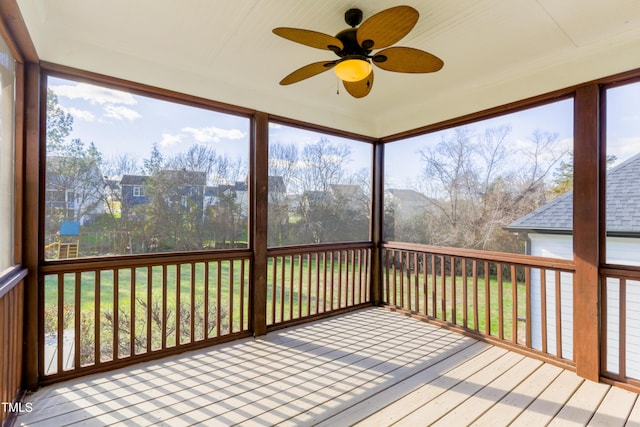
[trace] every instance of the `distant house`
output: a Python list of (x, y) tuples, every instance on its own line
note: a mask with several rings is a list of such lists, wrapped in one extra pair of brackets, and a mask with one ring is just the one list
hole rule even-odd
[(152, 201), (152, 192), (151, 185), (157, 186), (155, 194), (162, 194), (169, 204), (178, 204), (184, 206), (192, 205), (202, 207), (205, 195), (206, 181), (206, 173), (197, 171), (169, 170), (162, 170), (154, 177), (142, 175), (123, 175), (120, 184), (122, 195), (122, 216), (128, 216), (136, 206), (147, 204)]
[(125, 217), (129, 215), (135, 206), (148, 203), (149, 199), (147, 195), (146, 187), (149, 177), (141, 175), (123, 175), (123, 176), (120, 182), (121, 200), (121, 211), (123, 216)]
[(63, 221), (75, 221), (83, 225), (104, 212), (104, 198), (105, 182), (100, 170), (95, 162), (87, 159), (61, 156), (48, 156), (46, 163), (46, 196), (45, 201), (46, 215), (52, 218), (58, 218)]
[(407, 221), (419, 214), (428, 212), (432, 204), (429, 198), (425, 195), (417, 191), (409, 189), (386, 189), (384, 195), (385, 205), (392, 208), (394, 213), (394, 219), (397, 221)]
[[(615, 167), (607, 171), (606, 195), (606, 263), (640, 266), (640, 213), (637, 209), (640, 205), (640, 153)], [(538, 256), (569, 259), (573, 259), (573, 193), (571, 191), (512, 223), (505, 229), (524, 235), (527, 240), (527, 254)], [(561, 279), (562, 287), (561, 300), (563, 331), (563, 351), (569, 355), (572, 348), (572, 311), (573, 287), (571, 275), (563, 273)], [(640, 352), (640, 298), (627, 299), (627, 346), (634, 346), (633, 351)], [(540, 312), (540, 282), (538, 276), (535, 281), (532, 277), (532, 325), (534, 329), (534, 345), (540, 345), (540, 317), (535, 315)], [(618, 313), (618, 292), (616, 283), (612, 281), (608, 290), (608, 313)], [(547, 286), (547, 307), (555, 307), (555, 279), (551, 273), (545, 277)], [(617, 323), (611, 321), (612, 329), (608, 335), (610, 340), (618, 340)], [(627, 373), (633, 371), (635, 376), (640, 374), (640, 363), (635, 366), (627, 366)], [(554, 313), (552, 309), (547, 320), (548, 327), (554, 327), (555, 323)], [(555, 338), (551, 335), (548, 340), (548, 345), (554, 346)], [(615, 371), (613, 364), (610, 368)]]

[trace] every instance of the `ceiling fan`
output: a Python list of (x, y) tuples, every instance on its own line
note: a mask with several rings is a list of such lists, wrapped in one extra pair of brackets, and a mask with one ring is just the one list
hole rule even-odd
[[(340, 58), (332, 61), (321, 61), (306, 65), (292, 72), (280, 81), (281, 85), (293, 84), (333, 68), (338, 77), (342, 80), (345, 88), (353, 97), (362, 98), (371, 91), (374, 79), (372, 63), (383, 70), (408, 73), (427, 73), (439, 71), (444, 65), (442, 60), (434, 55), (418, 49), (407, 47), (390, 47), (408, 34), (418, 21), (419, 12), (410, 6), (396, 6), (377, 13), (362, 22), (363, 14), (360, 9), (350, 9), (345, 12), (345, 21), (350, 27), (338, 33), (335, 37), (319, 32), (302, 29), (282, 27), (273, 29), (273, 33), (289, 40), (315, 48), (332, 51)], [(373, 50), (384, 49), (374, 54)]]

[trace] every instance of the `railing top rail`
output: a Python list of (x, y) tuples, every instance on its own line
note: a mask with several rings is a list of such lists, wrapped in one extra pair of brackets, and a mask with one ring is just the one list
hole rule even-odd
[(535, 256), (486, 251), (471, 249), (465, 249), (435, 246), (411, 243), (393, 242), (385, 242), (380, 246), (386, 249), (403, 250), (427, 253), (437, 255), (449, 256), (487, 261), (513, 264), (538, 268), (543, 268), (571, 272), (575, 272), (575, 264), (573, 260), (559, 259)]
[(354, 249), (370, 249), (374, 247), (372, 242), (368, 241), (362, 242), (353, 242), (331, 243), (314, 244), (304, 245), (288, 246), (268, 248), (267, 253), (270, 256), (275, 256), (292, 255), (314, 253), (337, 250)]
[(0, 298), (1, 298), (10, 291), (16, 286), (27, 276), (28, 270), (20, 266), (14, 266), (0, 272)]
[(636, 280), (640, 280), (640, 269), (636, 266), (611, 265), (606, 267), (601, 267), (600, 272), (601, 277), (605, 277), (626, 278)]
[(66, 260), (63, 262), (51, 262), (41, 267), (41, 272), (47, 274), (62, 272), (68, 273), (73, 272), (91, 270), (103, 270), (142, 267), (153, 265), (164, 265), (222, 260), (248, 259), (252, 257), (252, 252), (249, 248), (239, 250), (220, 250), (204, 252), (166, 253), (168, 254), (146, 254), (137, 256), (133, 256), (101, 258), (80, 258), (72, 260)]

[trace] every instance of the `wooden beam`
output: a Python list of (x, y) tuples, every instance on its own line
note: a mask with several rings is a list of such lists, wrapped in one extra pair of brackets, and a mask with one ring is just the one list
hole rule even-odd
[(40, 180), (39, 167), (42, 155), (40, 148), (41, 128), (40, 124), (41, 84), (40, 70), (38, 64), (26, 64), (25, 69), (25, 125), (24, 174), (25, 172), (23, 207), (24, 216), (23, 229), (23, 262), (29, 273), (25, 281), (24, 300), (24, 343), (23, 388), (35, 391), (38, 385), (39, 365), (38, 355), (39, 351), (38, 332), (41, 327), (39, 316), (43, 307), (39, 298), (39, 288), (38, 270), (40, 249), (39, 248), (39, 196)]
[(372, 181), (371, 233), (371, 239), (373, 243), (371, 262), (371, 293), (370, 297), (373, 304), (378, 305), (382, 303), (383, 294), (382, 285), (383, 284), (381, 262), (382, 251), (380, 246), (383, 239), (383, 219), (384, 211), (383, 207), (384, 201), (383, 185), (384, 165), (384, 144), (377, 142), (373, 148)]
[(596, 83), (577, 88), (574, 104), (574, 167), (573, 250), (576, 269), (574, 280), (574, 356), (578, 375), (594, 381), (599, 381), (600, 358), (599, 347), (599, 284), (600, 234), (599, 226), (600, 208), (600, 119), (599, 108), (600, 88)]
[(253, 252), (253, 262), (251, 286), (251, 327), (255, 336), (265, 335), (267, 331), (266, 322), (267, 286), (267, 242), (268, 200), (268, 114), (257, 112), (254, 117), (253, 136), (251, 144), (251, 185), (250, 194), (252, 194), (251, 205), (251, 245)]

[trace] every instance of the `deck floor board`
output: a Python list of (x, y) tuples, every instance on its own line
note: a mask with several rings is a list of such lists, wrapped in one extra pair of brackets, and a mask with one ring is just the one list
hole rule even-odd
[(16, 425), (37, 426), (62, 425), (152, 425), (157, 426), (208, 425), (275, 425), (376, 426), (399, 425), (537, 425), (640, 425), (640, 404), (637, 394), (584, 380), (571, 372), (381, 308), (370, 308), (273, 332), (263, 337), (250, 338), (51, 385), (27, 396), (26, 402), (32, 402), (33, 412), (19, 414)]

